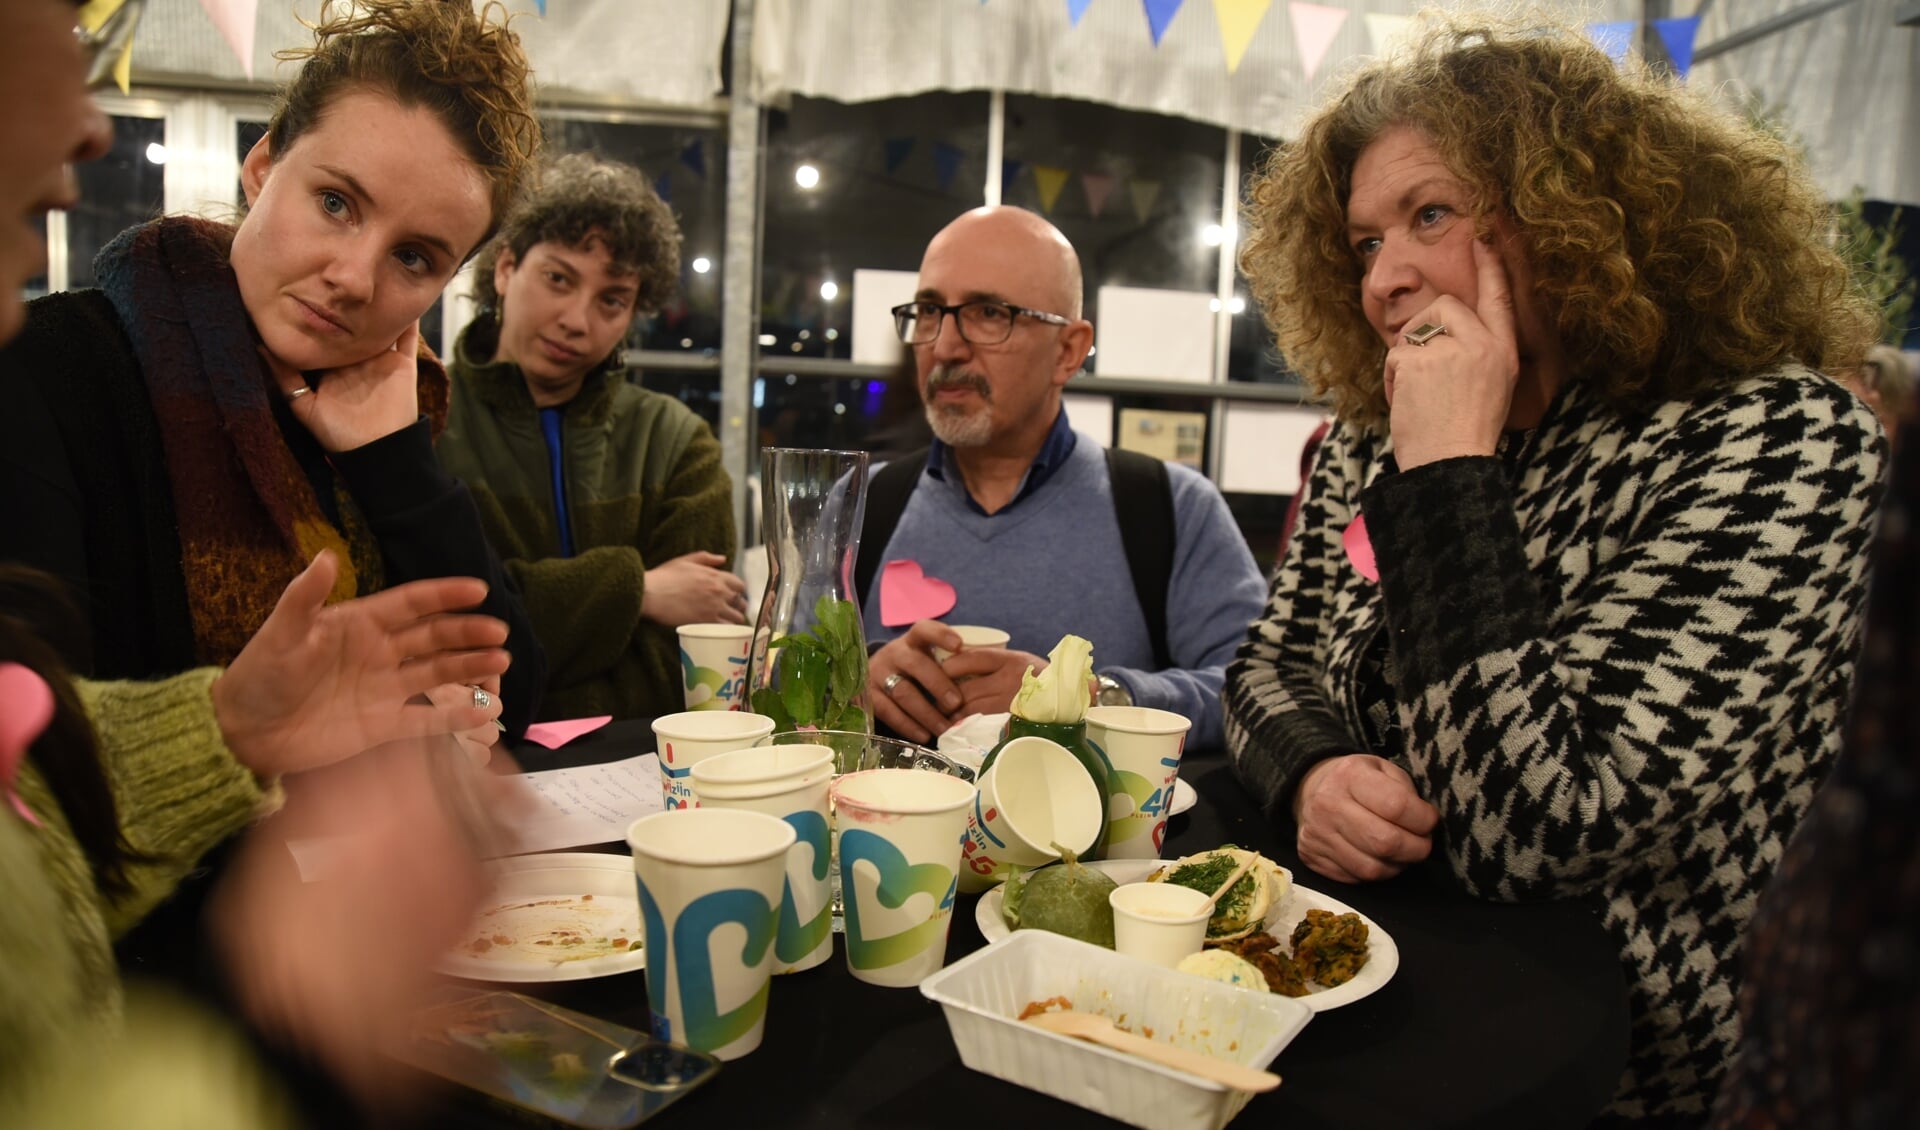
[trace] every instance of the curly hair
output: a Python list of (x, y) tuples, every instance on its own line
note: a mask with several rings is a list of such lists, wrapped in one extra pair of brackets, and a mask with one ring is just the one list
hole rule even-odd
[(476, 261), (474, 280), (480, 307), (497, 311), (501, 301), (494, 284), (494, 267), (503, 250), (520, 263), (533, 246), (550, 241), (577, 248), (593, 233), (606, 242), (615, 272), (636, 282), (635, 315), (656, 312), (678, 287), (682, 233), (673, 214), (638, 169), (583, 153), (563, 156), (546, 168), (522, 205), (506, 218), (496, 238), (486, 245)]
[(1384, 130), (1405, 125), (1418, 131), (1465, 186), (1478, 231), (1485, 236), (1499, 212), (1511, 217), (1571, 366), (1568, 376), (1589, 382), (1622, 408), (1687, 398), (1790, 359), (1828, 373), (1852, 369), (1874, 337), (1874, 312), (1831, 243), (1832, 211), (1788, 145), (1667, 79), (1617, 64), (1577, 30), (1430, 15), (1432, 23), (1407, 54), (1369, 64), (1286, 145), (1273, 151), (1248, 192), (1248, 237), (1239, 259), (1282, 353), (1318, 396), (1329, 396), (1341, 418), (1376, 424), (1387, 416), (1382, 377), (1385, 349), (1361, 309), (1361, 267), (1346, 237), (1346, 206), (1356, 159)]
[(323, 0), (313, 46), (277, 52), (279, 60), (306, 60), (297, 76), (280, 91), (266, 134), (272, 154), (284, 154), (307, 131), (317, 126), (334, 100), (345, 94), (371, 89), (391, 96), (403, 106), (424, 108), (435, 115), (490, 183), (491, 220), (483, 245), (519, 197), (540, 153), (542, 133), (532, 108), (530, 64), (497, 1), (476, 12), (468, 0)]

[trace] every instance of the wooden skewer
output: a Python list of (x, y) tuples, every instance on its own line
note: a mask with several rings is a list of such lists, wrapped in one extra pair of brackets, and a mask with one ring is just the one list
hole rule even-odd
[(1207, 904), (1209, 908), (1216, 906), (1219, 900), (1236, 885), (1239, 880), (1244, 876), (1259, 858), (1257, 854), (1249, 853), (1234, 872), (1227, 879), (1208, 899)]

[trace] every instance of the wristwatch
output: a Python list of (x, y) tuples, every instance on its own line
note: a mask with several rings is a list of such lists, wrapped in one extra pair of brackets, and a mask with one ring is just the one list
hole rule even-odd
[(1097, 679), (1099, 690), (1096, 701), (1097, 706), (1133, 706), (1133, 697), (1126, 685), (1106, 674), (1098, 674)]

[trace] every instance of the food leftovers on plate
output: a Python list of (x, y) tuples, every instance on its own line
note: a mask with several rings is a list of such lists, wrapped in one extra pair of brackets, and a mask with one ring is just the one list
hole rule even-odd
[(1252, 859), (1252, 866), (1217, 903), (1206, 930), (1209, 943), (1245, 937), (1261, 927), (1273, 908), (1284, 905), (1292, 886), (1287, 872), (1272, 860), (1232, 845), (1225, 846), (1175, 860), (1148, 875), (1149, 882), (1167, 882), (1212, 895), (1245, 862)]
[(619, 900), (603, 900), (596, 906), (594, 894), (518, 900), (494, 907), (477, 916), (473, 936), (457, 948), (463, 953), (481, 958), (498, 949), (512, 950), (516, 955), (541, 958), (557, 964), (640, 950), (643, 946), (637, 922), (621, 920), (631, 917), (633, 907), (620, 905)]
[(1368, 926), (1356, 913), (1334, 914), (1326, 910), (1310, 909), (1296, 926), (1290, 939), (1291, 954), (1280, 951), (1278, 939), (1262, 931), (1220, 945), (1217, 951), (1235, 954), (1258, 968), (1271, 992), (1295, 997), (1304, 996), (1318, 988), (1332, 988), (1350, 981), (1368, 961)]
[(1270, 985), (1262, 970), (1228, 949), (1206, 949), (1180, 960), (1175, 968), (1180, 972), (1203, 977), (1238, 987), (1267, 991)]

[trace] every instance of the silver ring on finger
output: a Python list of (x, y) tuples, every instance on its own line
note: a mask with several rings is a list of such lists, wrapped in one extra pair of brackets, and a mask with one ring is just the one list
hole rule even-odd
[(1409, 344), (1416, 346), (1423, 346), (1434, 339), (1447, 333), (1447, 329), (1443, 324), (1429, 322), (1421, 325), (1403, 335), (1405, 341)]
[(472, 688), (472, 706), (477, 709), (485, 709), (492, 705), (492, 698), (488, 691), (478, 686)]
[(904, 677), (901, 672), (896, 671), (888, 676), (882, 683), (883, 692), (891, 698), (897, 686), (903, 681)]

